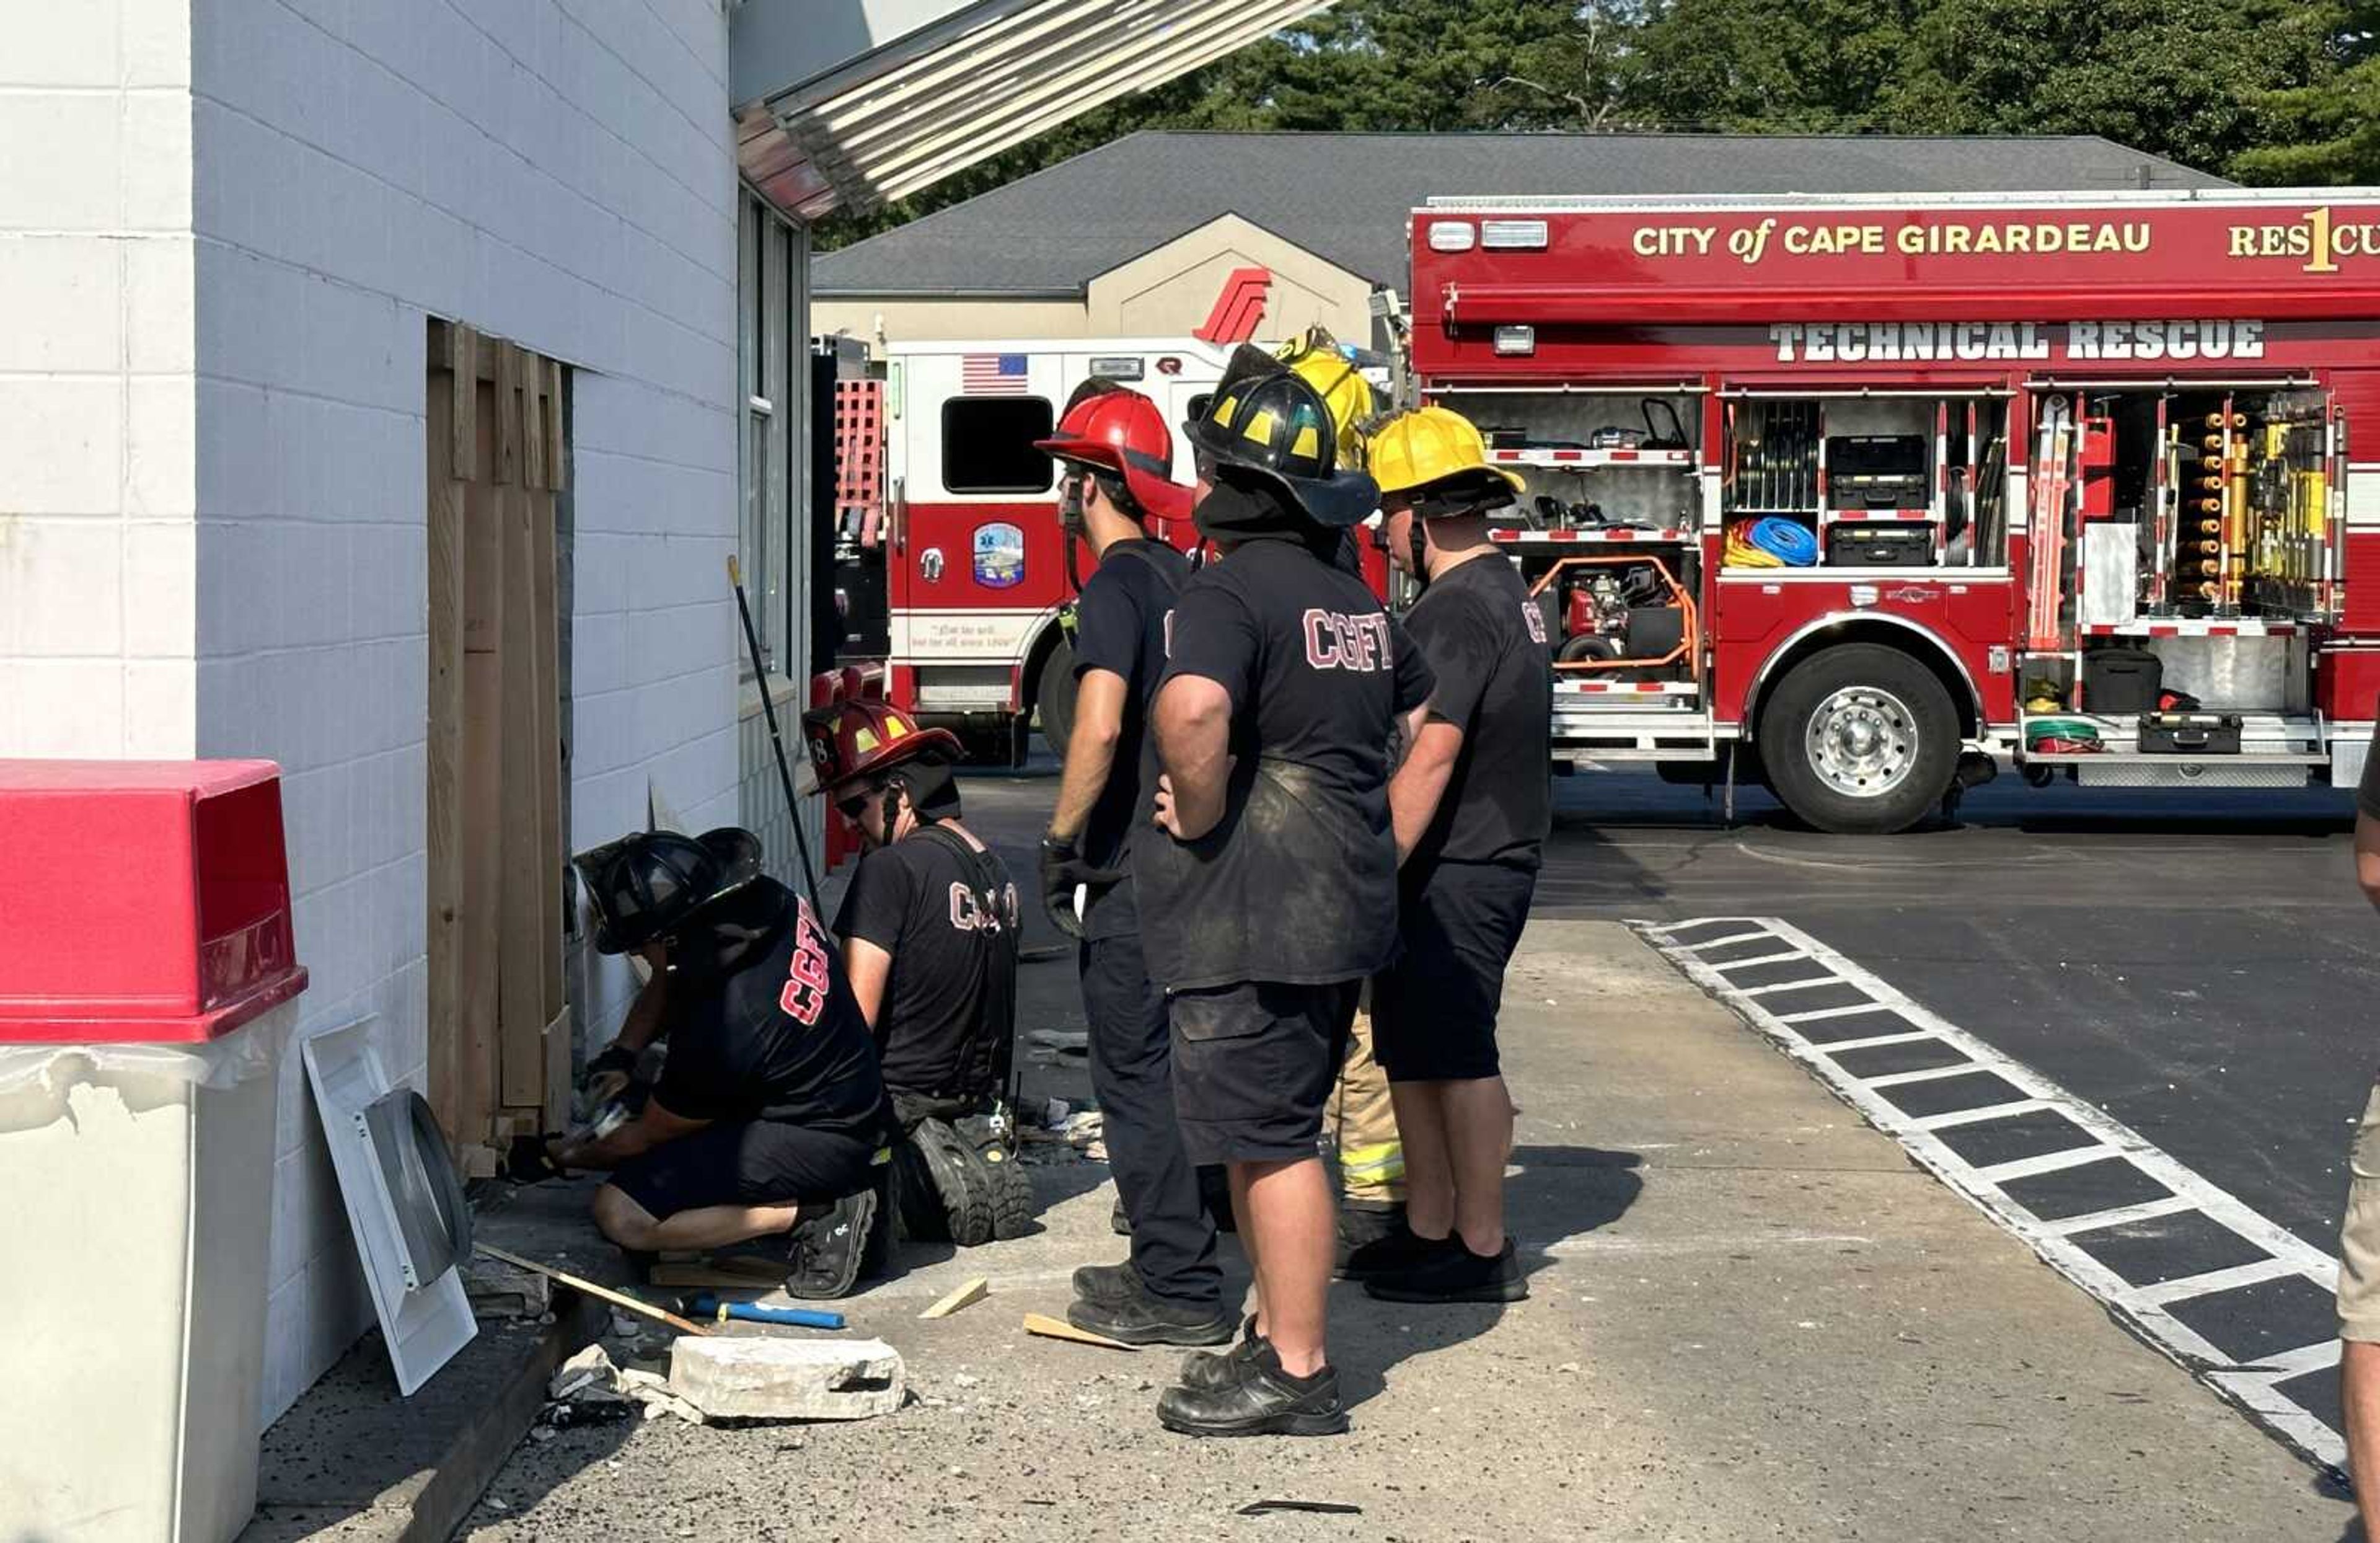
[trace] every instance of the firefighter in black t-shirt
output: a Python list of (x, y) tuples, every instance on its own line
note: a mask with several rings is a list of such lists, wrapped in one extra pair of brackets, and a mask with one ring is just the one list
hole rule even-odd
[(884, 1082), (906, 1138), (894, 1153), (897, 1211), (910, 1236), (946, 1237), (965, 1246), (1023, 1233), (1034, 1215), (1029, 1178), (1015, 1162), (1012, 1115), (1002, 1096), (1013, 1064), (1019, 906), (1016, 888), (998, 857), (960, 822), (961, 799), (951, 772), (960, 744), (946, 729), (921, 729), (907, 714), (880, 702), (847, 701), (806, 714), (805, 725), (821, 791), (856, 828), (865, 850), (834, 921), (846, 975), (879, 1046)]
[(842, 1296), (852, 1289), (878, 1219), (875, 1171), (892, 1120), (864, 1018), (810, 906), (759, 871), (759, 841), (732, 828), (691, 839), (669, 831), (635, 834), (597, 848), (576, 861), (596, 915), (595, 946), (603, 954), (638, 953), (654, 967), (617, 1038), (588, 1067), (612, 1108), (649, 1045), (666, 1038), (667, 1061), (636, 1115), (586, 1135), (517, 1142), (512, 1170), (524, 1178), (572, 1168), (611, 1169), (592, 1205), (598, 1228), (627, 1251), (763, 1249), (785, 1257), (788, 1293), (811, 1299)]
[(1151, 816), (1155, 777), (1144, 719), (1164, 664), (1164, 634), (1175, 596), (1191, 571), (1186, 557), (1147, 527), (1189, 519), (1192, 490), (1169, 480), (1173, 436), (1150, 398), (1113, 384), (1076, 401), (1042, 449), (1059, 460), (1064, 540), (1084, 541), (1099, 564), (1075, 601), (1073, 648), (1077, 687), (1060, 792), (1039, 855), (1043, 905), (1061, 929), (1080, 939), (1079, 973), (1089, 1033), (1090, 1071), (1117, 1188), (1130, 1229), (1130, 1262), (1079, 1268), (1068, 1317), (1076, 1326), (1135, 1344), (1216, 1345), (1232, 1338), (1237, 1316), (1223, 1305), (1214, 1223), (1203, 1203), (1197, 1172), (1184, 1151), (1173, 1103), (1166, 1004), (1146, 969), (1126, 842)]
[(1503, 1219), (1503, 1175), (1512, 1136), (1512, 1108), (1501, 1075), (1494, 1033), (1505, 970), (1526, 919), (1550, 818), (1548, 763), (1550, 668), (1544, 619), (1511, 560), (1489, 542), (1488, 513), (1513, 502), (1519, 485), (1488, 464), (1478, 430), (1450, 409), (1426, 406), (1383, 423), (1371, 438), (1371, 466), (1381, 488), (1384, 541), (1392, 562), (1425, 586), (1404, 621), (1437, 678), (1429, 711), (1389, 791), (1400, 859), (1400, 958), (1373, 982), (1375, 1050), (1387, 1073), (1405, 1150), (1406, 1228), (1356, 1252), (1348, 1264), (1374, 1296), (1409, 1302), (1513, 1301), (1528, 1294)]
[(1153, 825), (1136, 833), (1134, 859), (1148, 969), (1168, 993), (1178, 1113), (1192, 1160), (1227, 1163), (1240, 1236), (1255, 1266), (1257, 1315), (1232, 1352), (1195, 1354), (1158, 1406), (1166, 1427), (1196, 1435), (1323, 1434), (1346, 1428), (1337, 1375), (1325, 1355), (1325, 1301), (1334, 1261), (1332, 1196), (1318, 1151), (1322, 1118), (1364, 978), (1387, 963), (1395, 943), (1395, 847), (1386, 801), (1391, 725), (1401, 713), (1416, 717), (1429, 692), (1429, 672), (1365, 585), (1330, 563), (1342, 531), (1372, 513), (1377, 490), (1363, 472), (1337, 468), (1331, 417), (1311, 384), (1280, 366), (1225, 376), (1201, 419), (1185, 426), (1200, 458), (1199, 530), (1224, 553), (1184, 585), (1173, 614), (1169, 664), (1151, 713), (1162, 769)]

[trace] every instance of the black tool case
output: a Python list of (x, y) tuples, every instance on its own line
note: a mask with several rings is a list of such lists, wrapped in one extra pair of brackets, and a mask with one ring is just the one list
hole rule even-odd
[(2198, 755), (2234, 755), (2241, 753), (2242, 718), (2240, 714), (2206, 712), (2144, 712), (2138, 719), (2138, 748), (2143, 754)]
[(1930, 522), (1900, 525), (1838, 523), (1828, 527), (1826, 562), (1829, 567), (1902, 567), (1932, 565), (1934, 559), (1934, 529)]
[(2119, 715), (2130, 712), (2148, 712), (2155, 707), (2162, 686), (2162, 660), (2146, 650), (2119, 647), (2095, 649), (2083, 655), (2083, 711), (2101, 715)]

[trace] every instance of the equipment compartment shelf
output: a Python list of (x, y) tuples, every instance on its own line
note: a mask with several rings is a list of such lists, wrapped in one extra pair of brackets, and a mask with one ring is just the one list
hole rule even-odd
[(1694, 531), (1677, 528), (1590, 528), (1547, 529), (1523, 529), (1498, 528), (1489, 531), (1490, 540), (1496, 543), (1526, 547), (1542, 543), (1577, 544), (1624, 543), (1635, 544), (1691, 542), (1699, 539)]
[(1568, 469), (1590, 469), (1614, 468), (1684, 470), (1693, 468), (1694, 458), (1692, 450), (1622, 448), (1598, 449), (1539, 448), (1489, 448), (1488, 457), (1495, 464)]

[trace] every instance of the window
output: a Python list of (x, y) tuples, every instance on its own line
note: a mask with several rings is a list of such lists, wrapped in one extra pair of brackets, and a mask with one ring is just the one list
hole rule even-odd
[(1052, 407), (1046, 399), (1026, 396), (956, 397), (945, 403), (941, 414), (942, 484), (947, 492), (1027, 494), (1047, 492), (1055, 480), (1052, 459), (1032, 446), (1034, 441), (1050, 437), (1055, 426)]
[[(795, 521), (804, 489), (804, 407), (808, 351), (802, 337), (805, 235), (748, 194), (742, 209), (738, 252), (739, 433), (739, 556), (762, 656), (771, 674), (799, 676), (801, 566)], [(750, 680), (752, 662), (744, 657), (740, 674)]]

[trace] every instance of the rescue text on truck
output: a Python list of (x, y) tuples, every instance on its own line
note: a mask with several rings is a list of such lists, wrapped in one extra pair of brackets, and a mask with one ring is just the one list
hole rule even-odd
[(1803, 820), (1831, 831), (1899, 831), (2005, 764), (2033, 780), (2128, 786), (2279, 786), (2356, 779), (2380, 693), (2380, 453), (2353, 456), (2380, 410), (2380, 195), (2365, 190), (2223, 191), (1674, 200), (1438, 199), (1412, 214), (1412, 365), (1419, 391), (1482, 424), (1495, 459), (1528, 479), (1527, 496), (1498, 538), (1514, 551), (1559, 641), (1554, 752), (1579, 766), (1649, 760), (1679, 781), (1762, 780)]

